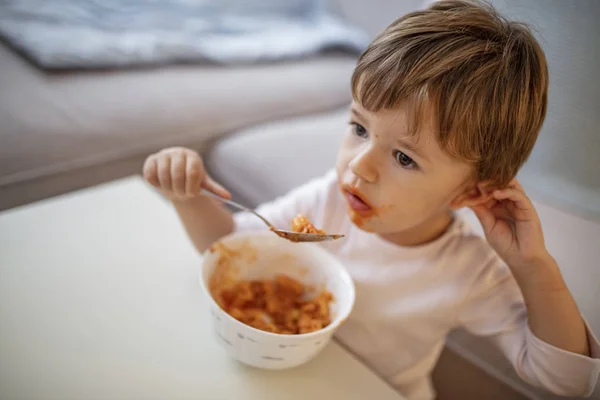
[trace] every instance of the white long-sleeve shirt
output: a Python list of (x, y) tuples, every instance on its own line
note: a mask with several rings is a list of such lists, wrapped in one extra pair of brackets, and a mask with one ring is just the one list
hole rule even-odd
[[(355, 306), (349, 318), (336, 333), (337, 338), (409, 399), (431, 399), (435, 395), (429, 378), (443, 347), (448, 331), (461, 326), (475, 334), (491, 337), (508, 358), (522, 378), (532, 384), (560, 395), (585, 396), (592, 394), (600, 373), (600, 344), (588, 327), (591, 357), (586, 357), (559, 349), (538, 339), (529, 329), (526, 310), (520, 290), (508, 268), (480, 235), (475, 233), (459, 216), (443, 236), (432, 242), (420, 246), (402, 247), (386, 241), (376, 235), (362, 231), (351, 223), (346, 214), (346, 205), (338, 187), (335, 172), (331, 172), (294, 190), (287, 195), (259, 208), (260, 212), (277, 227), (286, 227), (297, 214), (304, 214), (318, 227), (328, 232), (345, 234), (347, 238), (321, 244), (340, 259), (354, 280), (356, 291)], [(235, 215), (235, 229), (239, 231), (264, 229), (262, 222), (253, 216), (244, 213)]]

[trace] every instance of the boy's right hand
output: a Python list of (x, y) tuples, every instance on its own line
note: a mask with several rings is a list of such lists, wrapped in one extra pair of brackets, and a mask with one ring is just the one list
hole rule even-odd
[(146, 160), (143, 167), (143, 176), (149, 183), (156, 187), (166, 196), (173, 201), (178, 200), (192, 199), (201, 196), (200, 190), (203, 188), (223, 197), (230, 198), (231, 196), (229, 192), (219, 184), (209, 177), (205, 170), (202, 159), (197, 152), (186, 148), (178, 147), (174, 147), (161, 150), (157, 153), (150, 155)]

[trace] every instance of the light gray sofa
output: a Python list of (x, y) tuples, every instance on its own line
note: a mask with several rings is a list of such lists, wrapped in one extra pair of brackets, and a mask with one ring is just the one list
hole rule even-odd
[[(276, 64), (230, 67), (186, 65), (143, 69), (69, 73), (44, 73), (33, 67), (0, 41), (0, 210), (38, 200), (138, 172), (145, 155), (166, 146), (184, 145), (203, 150), (213, 141), (237, 130), (264, 122), (331, 110), (348, 103), (350, 96), (348, 81), (355, 63), (355, 58), (347, 55), (323, 55)], [(372, 3), (352, 0), (331, 0), (332, 6), (374, 35), (396, 16), (419, 7), (423, 0), (398, 1), (378, 0), (379, 6), (375, 8)]]
[(322, 56), (300, 61), (270, 65), (224, 68), (220, 67), (176, 66), (143, 70), (45, 74), (31, 66), (9, 49), (0, 44), (0, 210), (138, 172), (143, 159), (148, 153), (169, 145), (184, 145), (202, 149), (213, 139), (252, 124), (331, 109), (349, 101), (348, 77), (354, 65), (354, 58), (338, 55)]
[[(44, 75), (0, 43), (0, 210), (138, 172), (146, 154), (165, 146), (186, 145), (206, 152), (208, 165), (213, 174), (235, 193), (235, 197), (256, 206), (327, 170), (333, 164), (338, 142), (346, 123), (346, 105), (350, 102), (349, 80), (355, 60), (349, 56), (331, 55), (280, 64), (229, 68), (197, 66), (179, 66), (142, 70)], [(591, 1), (529, 0), (498, 0), (493, 3), (510, 14), (530, 22), (538, 32), (550, 64), (551, 83), (549, 111), (540, 142), (520, 178), (539, 205), (548, 245), (562, 266), (567, 281), (592, 328), (600, 334), (600, 245), (600, 131), (600, 80), (595, 78), (600, 65), (600, 28), (600, 3)], [(484, 339), (475, 338), (463, 332), (455, 332), (448, 343), (451, 349), (531, 398), (553, 398), (522, 384), (499, 353)], [(389, 0), (366, 1), (338, 0), (340, 10), (373, 35), (401, 14), (421, 6), (422, 0), (403, 1)], [(478, 386), (482, 378), (475, 370), (465, 368), (469, 391), (459, 392), (448, 383), (445, 398), (512, 398), (492, 385)], [(448, 369), (440, 382), (458, 381), (459, 371)]]

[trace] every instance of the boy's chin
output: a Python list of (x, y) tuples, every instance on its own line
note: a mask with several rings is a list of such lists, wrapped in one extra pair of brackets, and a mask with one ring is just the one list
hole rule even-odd
[(384, 235), (396, 233), (402, 231), (405, 227), (392, 227), (388, 224), (384, 224), (380, 217), (376, 216), (367, 216), (361, 215), (357, 213), (352, 210), (348, 210), (347, 214), (354, 226), (365, 232), (375, 234)]
[(377, 226), (381, 224), (379, 224), (376, 216), (368, 216), (362, 215), (350, 209), (349, 209), (347, 213), (352, 223), (357, 227), (363, 231), (370, 233), (380, 233), (378, 228), (382, 228)]

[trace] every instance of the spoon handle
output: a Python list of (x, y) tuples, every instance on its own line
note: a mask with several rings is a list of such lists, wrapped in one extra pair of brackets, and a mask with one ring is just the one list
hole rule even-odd
[(251, 209), (233, 201), (225, 198), (205, 189), (201, 189), (201, 194), (218, 200), (225, 203), (230, 205), (240, 210), (252, 213), (263, 221), (269, 228), (275, 229), (275, 227), (267, 220), (262, 216), (255, 211)]

